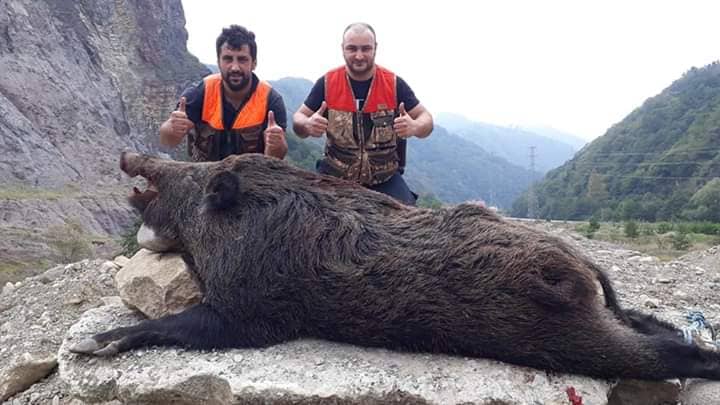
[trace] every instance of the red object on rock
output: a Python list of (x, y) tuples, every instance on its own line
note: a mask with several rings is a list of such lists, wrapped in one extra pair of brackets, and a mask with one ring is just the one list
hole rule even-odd
[(574, 387), (569, 387), (565, 390), (571, 405), (583, 405), (582, 398), (581, 396), (577, 395), (576, 391), (575, 391)]

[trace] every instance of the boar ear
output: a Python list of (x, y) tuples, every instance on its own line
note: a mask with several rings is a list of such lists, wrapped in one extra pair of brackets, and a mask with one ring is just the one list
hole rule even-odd
[(157, 197), (158, 193), (157, 191), (149, 189), (141, 193), (137, 187), (133, 187), (133, 194), (127, 198), (131, 206), (133, 207), (141, 213), (143, 213), (148, 205), (153, 199)]
[(210, 180), (205, 190), (204, 200), (205, 208), (211, 210), (221, 210), (229, 208), (235, 205), (238, 199), (239, 185), (239, 180), (233, 172), (228, 171), (224, 171), (213, 176)]

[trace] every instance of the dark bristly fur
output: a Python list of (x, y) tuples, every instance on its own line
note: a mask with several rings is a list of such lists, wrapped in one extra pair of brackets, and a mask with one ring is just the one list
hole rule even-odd
[(142, 210), (146, 226), (184, 252), (205, 292), (205, 302), (182, 313), (97, 335), (76, 346), (75, 351), (105, 356), (144, 345), (182, 345), (192, 348), (261, 347), (301, 337), (313, 337), (367, 346), (483, 357), (541, 369), (603, 377), (629, 377), (647, 379), (693, 377), (720, 379), (720, 354), (683, 343), (674, 327), (646, 315), (620, 308), (610, 282), (602, 270), (560, 240), (515, 223), (507, 222), (483, 207), (466, 204), (439, 210), (408, 208), (386, 196), (343, 181), (303, 171), (281, 161), (257, 155), (234, 156), (217, 163), (182, 163), (125, 153), (121, 166), (129, 175), (142, 175), (158, 188), (158, 194), (137, 194), (130, 203)]

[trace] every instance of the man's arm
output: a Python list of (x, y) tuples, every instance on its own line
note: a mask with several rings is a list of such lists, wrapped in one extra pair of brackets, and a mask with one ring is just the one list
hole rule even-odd
[(194, 128), (194, 125), (192, 121), (188, 119), (186, 112), (186, 97), (181, 97), (177, 110), (171, 113), (169, 118), (161, 125), (159, 130), (160, 136), (160, 143), (163, 145), (173, 147), (179, 144), (190, 129)]
[(276, 122), (274, 112), (270, 109), (267, 119), (268, 125), (264, 132), (265, 149), (264, 152), (265, 155), (274, 157), (282, 160), (286, 155), (288, 150), (288, 146), (286, 141), (284, 129)]
[(284, 159), (288, 151), (287, 141), (285, 135), (285, 129), (287, 126), (287, 115), (284, 102), (281, 95), (273, 89), (270, 94), (267, 119), (265, 123), (264, 138), (265, 147), (264, 152), (265, 155), (275, 157), (279, 159)]
[(304, 104), (303, 104), (293, 116), (293, 128), (295, 133), (302, 138), (306, 138), (307, 136), (320, 137), (326, 132), (328, 124), (327, 119), (322, 115), (326, 112), (327, 105), (324, 100), (317, 111), (312, 110)]
[(430, 135), (433, 129), (434, 125), (432, 116), (428, 110), (421, 104), (419, 104), (407, 113), (414, 119), (415, 123), (414, 135), (419, 138), (424, 138)]
[(321, 137), (325, 132), (327, 128), (327, 120), (324, 115), (326, 109), (325, 96), (325, 81), (324, 76), (318, 79), (313, 86), (305, 101), (293, 115), (293, 127), (294, 131), (299, 137), (304, 138), (308, 136)]
[[(402, 138), (407, 138), (414, 136), (421, 138), (427, 137), (433, 131), (433, 121), (432, 116), (426, 108), (421, 104), (408, 84), (401, 78), (397, 76), (397, 87), (399, 106), (398, 105), (399, 116), (395, 118), (393, 127), (397, 135)], [(406, 112), (406, 106), (411, 109)]]

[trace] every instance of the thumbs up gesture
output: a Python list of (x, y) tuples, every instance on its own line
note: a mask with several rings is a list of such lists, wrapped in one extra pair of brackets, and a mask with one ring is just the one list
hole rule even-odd
[(192, 121), (188, 119), (186, 112), (186, 101), (185, 97), (181, 97), (179, 103), (177, 110), (172, 112), (170, 115), (169, 122), (171, 126), (172, 132), (172, 137), (177, 139), (178, 143), (185, 136), (190, 129), (194, 127), (194, 125)]
[(404, 105), (404, 102), (400, 102), (398, 109), (399, 115), (395, 119), (393, 124), (393, 128), (398, 137), (403, 138), (408, 138), (416, 134), (416, 122), (407, 112)]
[(327, 109), (327, 103), (323, 101), (319, 109), (312, 114), (309, 118), (307, 122), (307, 133), (314, 137), (321, 137), (327, 130), (328, 124), (328, 120), (324, 116)]
[(265, 155), (272, 156), (283, 159), (287, 152), (288, 148), (283, 128), (276, 123), (274, 112), (270, 109), (267, 116), (267, 126), (264, 132), (265, 144), (265, 149), (264, 151)]

